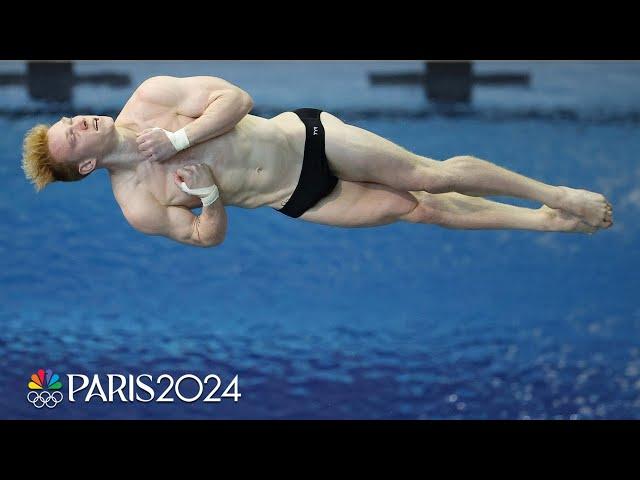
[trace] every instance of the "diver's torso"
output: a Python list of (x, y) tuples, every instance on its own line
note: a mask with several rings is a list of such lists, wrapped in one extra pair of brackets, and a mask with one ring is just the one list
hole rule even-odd
[[(305, 126), (293, 112), (286, 112), (269, 120), (248, 114), (228, 133), (189, 148), (162, 162), (142, 161), (135, 170), (135, 187), (147, 189), (163, 205), (185, 206), (192, 209), (202, 205), (199, 199), (183, 192), (174, 184), (174, 173), (177, 168), (187, 164), (204, 163), (211, 167), (218, 186), (223, 204), (251, 208), (267, 205), (278, 208), (290, 197), (297, 184), (302, 166), (305, 137)], [(158, 127), (174, 132), (196, 119), (174, 114), (165, 114), (146, 109), (143, 116), (122, 113), (115, 124), (139, 132), (147, 128)]]

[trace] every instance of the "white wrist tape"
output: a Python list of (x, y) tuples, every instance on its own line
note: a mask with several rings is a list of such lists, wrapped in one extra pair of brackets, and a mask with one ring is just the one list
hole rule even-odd
[(204, 207), (209, 206), (217, 200), (219, 196), (219, 192), (218, 187), (214, 184), (208, 187), (190, 189), (185, 183), (186, 182), (181, 182), (180, 185), (181, 190), (188, 194), (198, 196), (201, 200)]
[(152, 129), (157, 130), (155, 129), (163, 130), (175, 148), (178, 152), (183, 150), (189, 147), (190, 143), (188, 138), (186, 134), (185, 127), (175, 132), (171, 132), (166, 130), (159, 127), (155, 127)]

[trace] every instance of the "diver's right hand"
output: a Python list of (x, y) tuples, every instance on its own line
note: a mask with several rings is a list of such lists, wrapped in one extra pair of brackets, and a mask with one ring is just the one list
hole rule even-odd
[(139, 133), (136, 140), (138, 147), (138, 151), (143, 155), (145, 159), (154, 162), (161, 162), (175, 155), (177, 151), (169, 137), (172, 132), (168, 132), (158, 127), (148, 128)]

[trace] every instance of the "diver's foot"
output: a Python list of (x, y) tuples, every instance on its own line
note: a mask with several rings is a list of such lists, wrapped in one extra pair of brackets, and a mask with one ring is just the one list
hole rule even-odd
[(602, 194), (597, 193), (581, 189), (576, 189), (564, 186), (558, 186), (559, 196), (557, 203), (553, 207), (567, 212), (576, 216), (581, 217), (584, 222), (594, 227), (601, 228), (608, 228), (613, 225), (612, 212), (612, 206)]
[(582, 218), (560, 209), (554, 209), (544, 205), (539, 209), (543, 216), (544, 231), (562, 232), (585, 233), (591, 234), (600, 229), (584, 222)]

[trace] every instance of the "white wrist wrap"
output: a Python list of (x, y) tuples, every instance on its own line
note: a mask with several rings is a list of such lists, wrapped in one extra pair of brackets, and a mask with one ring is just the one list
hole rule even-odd
[(204, 207), (209, 206), (217, 200), (219, 196), (219, 192), (218, 187), (214, 184), (208, 187), (190, 189), (185, 183), (186, 182), (181, 182), (180, 186), (181, 190), (188, 194), (198, 196), (201, 200)]
[(185, 127), (175, 132), (171, 132), (166, 130), (159, 127), (154, 127), (154, 131), (156, 129), (163, 130), (173, 145), (177, 152), (181, 151), (189, 147), (190, 143), (188, 138), (186, 134)]

